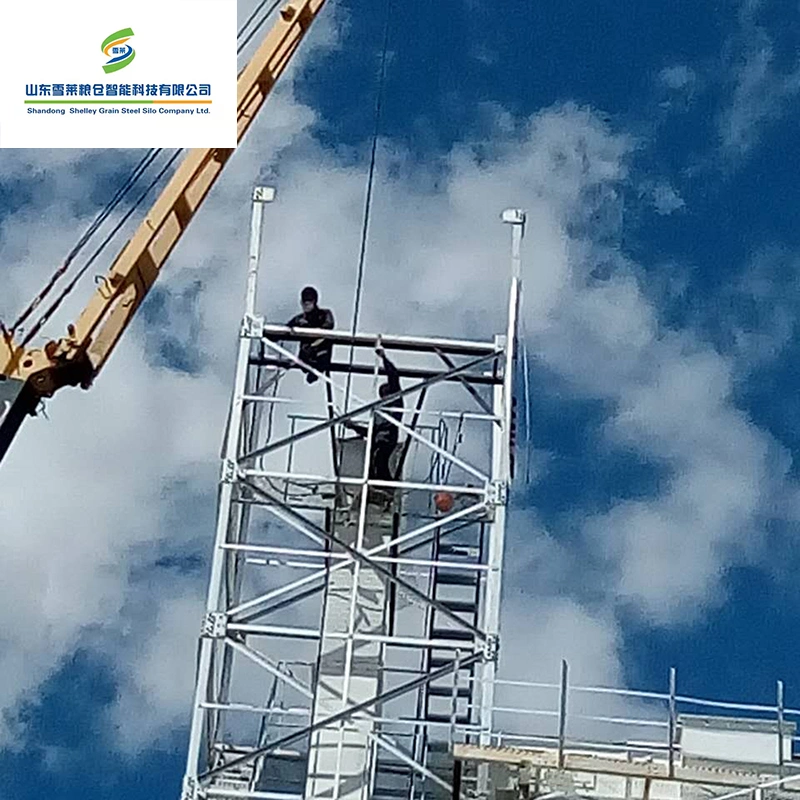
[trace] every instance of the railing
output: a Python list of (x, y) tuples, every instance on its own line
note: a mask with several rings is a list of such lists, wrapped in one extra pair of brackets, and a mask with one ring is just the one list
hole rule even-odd
[[(732, 759), (733, 770), (729, 793), (715, 796), (714, 800), (763, 800), (779, 789), (794, 795), (800, 788), (800, 736), (786, 734), (788, 723), (800, 721), (800, 709), (785, 708), (783, 682), (777, 684), (775, 705), (735, 702), (677, 694), (677, 671), (670, 669), (667, 692), (646, 691), (600, 686), (570, 685), (567, 664), (563, 661), (557, 683), (497, 679), (491, 745), (547, 750), (562, 768), (574, 755), (607, 753), (612, 758), (661, 764), (662, 775), (684, 780), (680, 729), (684, 716), (698, 714), (772, 723), (776, 734), (777, 757), (774, 763), (755, 767), (758, 784), (739, 790), (735, 778), (747, 765)], [(376, 709), (354, 714), (354, 720), (369, 715), (379, 734), (387, 736), (403, 753), (410, 753), (416, 733), (423, 728), (448, 736), (455, 742), (479, 743), (480, 727), (476, 724), (459, 724), (456, 720), (456, 692), (449, 721), (422, 720), (414, 713), (385, 714)], [(279, 692), (271, 696), (263, 708), (224, 703), (231, 711), (260, 713), (270, 717), (270, 727), (281, 736), (308, 725), (312, 710), (303, 706), (284, 706)], [(414, 668), (397, 668), (386, 672), (418, 674)], [(311, 664), (294, 661), (293, 667), (311, 669)], [(791, 751), (784, 760), (785, 743), (791, 741)], [(302, 745), (296, 757), (304, 758)], [(264, 794), (250, 793), (252, 797), (268, 797)]]
[[(497, 703), (493, 708), (495, 722), (491, 738), (493, 745), (557, 746), (560, 760), (566, 749), (618, 750), (623, 747), (632, 753), (656, 755), (674, 763), (681, 751), (679, 736), (681, 716), (705, 711), (719, 717), (775, 723), (778, 766), (782, 762), (786, 741), (792, 742), (791, 761), (800, 764), (800, 735), (786, 736), (787, 724), (800, 722), (800, 709), (788, 708), (783, 705), (784, 682), (777, 682), (776, 705), (733, 702), (678, 694), (675, 669), (670, 670), (668, 692), (660, 692), (597, 686), (569, 685), (567, 662), (562, 662), (560, 681), (556, 683), (495, 679)], [(284, 720), (271, 723), (279, 727), (291, 727), (301, 724), (285, 718), (306, 718), (311, 709), (295, 706), (286, 707), (273, 697), (264, 707), (206, 703), (211, 707), (273, 715)], [(415, 726), (452, 727), (450, 722), (430, 722), (413, 716), (385, 717), (373, 712), (368, 715), (375, 721), (402, 729)], [(480, 731), (477, 725), (457, 724), (456, 735), (469, 737)], [(510, 692), (518, 697), (526, 693), (538, 696), (534, 702), (526, 704), (518, 699), (502, 700)], [(387, 668), (387, 673), (419, 675), (418, 669)], [(305, 662), (290, 663), (310, 669), (312, 665)], [(638, 738), (649, 733), (650, 739)]]
[[(671, 776), (681, 753), (680, 734), (682, 716), (699, 714), (775, 723), (776, 770), (780, 775), (784, 766), (800, 767), (800, 736), (787, 734), (788, 725), (800, 722), (800, 709), (784, 707), (784, 682), (777, 681), (775, 705), (769, 705), (716, 700), (678, 694), (676, 669), (669, 670), (668, 689), (665, 693), (606, 687), (569, 685), (567, 662), (562, 663), (559, 683), (553, 683), (498, 679), (495, 683), (498, 701), (494, 709), (492, 744), (523, 747), (544, 747), (557, 750), (559, 764), (563, 764), (565, 750), (624, 751), (633, 756), (649, 756), (668, 763)], [(787, 741), (792, 743), (787, 759), (785, 752)]]

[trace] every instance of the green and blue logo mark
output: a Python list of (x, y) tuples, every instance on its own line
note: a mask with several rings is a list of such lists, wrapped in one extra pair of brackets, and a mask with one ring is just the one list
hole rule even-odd
[(111, 58), (103, 67), (104, 72), (108, 74), (119, 70), (129, 65), (133, 60), (135, 56), (135, 51), (131, 45), (126, 43), (134, 35), (131, 28), (125, 28), (114, 33), (107, 37), (103, 42), (101, 47), (102, 51), (105, 55)]

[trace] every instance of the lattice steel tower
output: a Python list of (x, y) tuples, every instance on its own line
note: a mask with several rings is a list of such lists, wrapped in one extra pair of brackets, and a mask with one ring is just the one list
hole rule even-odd
[[(223, 452), (216, 532), (206, 613), (203, 621), (183, 797), (318, 798), (352, 800), (451, 797), (452, 742), (490, 743), (507, 495), (513, 469), (513, 371), (524, 213), (513, 209), (501, 215), (512, 231), (512, 271), (506, 331), (490, 342), (291, 328), (267, 323), (255, 313), (263, 207), (275, 197), (273, 189), (254, 190), (246, 305), (240, 336), (234, 388)], [(317, 373), (318, 382), (307, 387), (291, 343), (325, 337), (335, 345), (330, 377)], [(401, 432), (392, 460), (394, 481), (370, 478), (373, 430), (378, 419), (389, 420)], [(379, 342), (400, 371), (404, 413), (387, 412), (399, 395), (373, 400), (379, 367), (373, 351)], [(486, 781), (478, 772), (459, 776), (463, 786)], [(365, 425), (366, 435), (351, 432), (345, 422)]]

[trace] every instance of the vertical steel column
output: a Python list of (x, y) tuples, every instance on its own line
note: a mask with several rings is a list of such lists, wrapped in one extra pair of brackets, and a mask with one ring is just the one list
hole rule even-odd
[(559, 692), (558, 740), (558, 765), (559, 769), (563, 768), (565, 761), (565, 753), (568, 705), (568, 662), (562, 658), (561, 665)]
[(676, 695), (677, 690), (676, 681), (676, 667), (671, 667), (669, 671), (669, 715), (668, 738), (668, 761), (669, 777), (674, 778), (676, 734), (677, 730)]
[[(495, 500), (487, 550), (487, 567), (484, 604), (483, 629), (489, 638), (489, 647), (496, 646), (500, 620), (501, 586), (508, 491), (510, 480), (510, 435), (512, 410), (515, 346), (521, 275), (521, 242), (524, 231), (525, 215), (522, 210), (508, 210), (502, 213), (501, 221), (512, 226), (512, 271), (509, 298), (507, 327), (504, 345), (504, 362), (503, 383), (493, 389), (493, 413), (502, 420), (500, 424), (493, 426), (491, 478)], [(495, 654), (484, 663), (481, 671), (480, 730), (480, 744), (485, 746), (491, 743), (496, 665)], [(488, 770), (482, 767), (479, 771), (479, 792), (486, 793), (488, 786)]]
[(185, 798), (197, 797), (197, 778), (200, 766), (202, 736), (207, 712), (201, 705), (206, 701), (211, 679), (212, 653), (220, 639), (212, 630), (211, 622), (217, 614), (225, 614), (227, 606), (223, 592), (223, 574), (227, 556), (223, 546), (227, 540), (232, 511), (233, 488), (235, 480), (235, 464), (238, 457), (251, 340), (253, 332), (260, 251), (263, 205), (274, 200), (275, 192), (271, 187), (255, 187), (252, 198), (251, 230), (244, 320), (241, 328), (230, 414), (223, 453), (215, 539), (198, 667), (197, 673), (183, 794)]
[[(354, 653), (354, 638), (356, 631), (356, 616), (358, 611), (359, 595), (358, 588), (361, 564), (354, 560), (347, 634), (345, 645), (345, 659), (342, 686), (341, 712), (351, 705), (350, 694), (351, 675)], [(362, 475), (363, 483), (360, 496), (358, 526), (355, 548), (363, 552), (370, 489), (369, 480), (372, 452), (375, 416), (373, 412), (369, 420), (365, 446), (365, 454)], [(336, 746), (336, 759), (332, 800), (339, 800), (341, 785), (341, 772), (346, 722), (342, 721), (339, 726), (338, 740)]]
[(777, 683), (777, 704), (776, 708), (777, 712), (778, 732), (778, 774), (779, 778), (783, 778), (784, 770), (783, 738), (784, 720), (784, 683), (780, 679)]

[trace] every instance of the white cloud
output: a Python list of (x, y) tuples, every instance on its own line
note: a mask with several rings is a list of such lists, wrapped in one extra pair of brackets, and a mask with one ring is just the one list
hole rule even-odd
[(785, 477), (788, 466), (786, 453), (765, 433), (756, 429), (733, 404), (730, 364), (709, 349), (690, 350), (691, 344), (677, 340), (655, 344), (647, 349), (653, 364), (652, 375), (637, 387), (627, 387), (620, 393), (617, 413), (607, 422), (607, 432), (615, 444), (632, 447), (667, 468), (661, 495), (651, 500), (622, 503), (604, 515), (587, 521), (587, 529), (597, 549), (619, 565), (617, 593), (658, 623), (702, 615), (709, 604), (720, 600), (722, 571), (731, 563), (744, 557), (748, 545), (761, 540), (760, 519)]
[[(558, 734), (558, 718), (562, 660), (566, 661), (568, 694), (566, 725), (567, 738), (572, 742), (618, 742), (622, 739), (651, 741), (659, 736), (651, 726), (631, 721), (666, 720), (666, 711), (664, 703), (646, 703), (628, 696), (585, 690), (623, 686), (625, 678), (621, 666), (621, 638), (618, 624), (608, 611), (590, 611), (567, 598), (543, 598), (537, 602), (533, 614), (529, 600), (519, 596), (506, 599), (500, 661), (500, 681), (540, 684), (534, 687), (500, 683), (494, 702), (501, 710), (494, 714), (493, 727), (506, 735), (528, 737), (527, 745), (538, 744), (529, 737), (541, 736), (555, 738)], [(524, 740), (509, 738), (507, 744), (525, 744)], [(621, 725), (611, 720), (627, 720)]]
[(188, 583), (179, 585), (183, 590), (181, 595), (173, 594), (160, 598), (159, 608), (145, 636), (135, 637), (123, 651), (128, 656), (119, 667), (120, 699), (109, 711), (110, 722), (117, 732), (119, 745), (129, 753), (138, 753), (154, 739), (166, 739), (188, 722), (196, 664), (197, 642), (204, 602), (194, 586)]
[(730, 333), (733, 351), (736, 355), (743, 371), (748, 371), (761, 364), (774, 360), (792, 340), (797, 319), (797, 304), (800, 297), (800, 264), (795, 253), (777, 245), (756, 251), (737, 280), (731, 284), (724, 303), (720, 303), (724, 326)]
[[(561, 659), (568, 661), (572, 683), (580, 685), (621, 685), (623, 678), (620, 663), (620, 637), (615, 621), (605, 613), (593, 613), (565, 598), (551, 598), (541, 603), (535, 615), (526, 612), (504, 631), (504, 673), (510, 678), (538, 679), (558, 682)], [(509, 616), (513, 618), (514, 607), (512, 601)]]
[(478, 44), (473, 47), (471, 55), (478, 62), (486, 66), (493, 66), (499, 62), (499, 53), (493, 49), (484, 44)]
[(652, 189), (653, 202), (656, 212), (661, 215), (668, 215), (680, 209), (685, 207), (685, 203), (675, 189), (669, 185), (664, 183), (658, 183)]
[(744, 541), (761, 541), (760, 518), (785, 478), (787, 456), (768, 434), (754, 427), (736, 407), (732, 395), (731, 363), (687, 331), (680, 334), (661, 330), (655, 311), (643, 297), (634, 279), (619, 275), (601, 283), (586, 282), (564, 296), (536, 344), (540, 358), (571, 381), (584, 395), (605, 398), (615, 407), (604, 430), (612, 446), (630, 449), (662, 470), (666, 476), (657, 497), (619, 504), (607, 513), (585, 520), (586, 535), (595, 552), (617, 569), (615, 592), (620, 600), (631, 603), (650, 618), (661, 623), (690, 618), (703, 612), (702, 604), (718, 599), (723, 569), (741, 554)]
[[(685, 602), (714, 596), (728, 553), (756, 516), (765, 489), (782, 479), (782, 462), (771, 460), (769, 440), (737, 412), (731, 400), (727, 362), (689, 334), (666, 336), (631, 272), (620, 259), (605, 282), (591, 277), (598, 249), (590, 236), (614, 234), (622, 222), (618, 184), (624, 180), (632, 139), (614, 133), (589, 110), (567, 105), (542, 112), (520, 125), (497, 113), (480, 162), (468, 146), (457, 147), (447, 160), (448, 181), (435, 193), (402, 151), (385, 146), (381, 156), (400, 165), (393, 181), (378, 173), (361, 325), (363, 329), (434, 334), (493, 334), (505, 309), (509, 232), (497, 220), (502, 208), (519, 205), (530, 211), (526, 245), (526, 325), (535, 354), (582, 395), (607, 399), (618, 409), (606, 428), (611, 441), (668, 464), (672, 477), (657, 497), (636, 504), (622, 503), (606, 515), (584, 522), (601, 555), (614, 562), (607, 608), (591, 614), (567, 599), (539, 598), (536, 634), (551, 636), (548, 670), (564, 654), (574, 663), (576, 679), (619, 683), (618, 631), (612, 615), (614, 598), (628, 599), (663, 622), (686, 612)], [(0, 486), (0, 531), (6, 554), (0, 591), (0, 628), (7, 638), (0, 662), (5, 679), (0, 704), (7, 709), (36, 687), (78, 643), (87, 624), (117, 628), (148, 588), (132, 575), (160, 542), (175, 549), (212, 534), (212, 516), (175, 526), (172, 517), (181, 495), (164, 494), (165, 481), (185, 478), (187, 492), (214, 495), (206, 465), (215, 462), (225, 416), (246, 262), (250, 189), (282, 147), (278, 202), (267, 209), (261, 307), (279, 318), (294, 309), (299, 285), (314, 282), (346, 327), (351, 309), (364, 191), (364, 168), (343, 165), (305, 133), (314, 113), (296, 102), (284, 81), (172, 259), (159, 284), (177, 297), (200, 276), (196, 323), (181, 334), (206, 357), (201, 374), (189, 377), (151, 363), (141, 323), (133, 327), (90, 392), (66, 391), (50, 404), (51, 424), (29, 420), (3, 467), (6, 478)], [(158, 590), (149, 626), (133, 626), (132, 638), (112, 653), (120, 662), (122, 697), (112, 714), (130, 724), (122, 743), (128, 745), (188, 719), (193, 649), (187, 643), (203, 588), (190, 581), (171, 591)], [(77, 178), (91, 163), (50, 165), (50, 153), (4, 156), (0, 168), (18, 174), (51, 165), (55, 203), (16, 213), (4, 224), (1, 239), (14, 304), (32, 293), (87, 220), (75, 220), (74, 203), (85, 190)], [(503, 649), (512, 659), (523, 643), (511, 625)], [(38, 236), (46, 208), (49, 235)], [(62, 319), (76, 311), (77, 297)], [(552, 586), (555, 595), (571, 587)]]
[[(173, 527), (171, 514), (187, 493), (215, 494), (213, 462), (219, 447), (229, 391), (230, 363), (244, 283), (228, 277), (246, 258), (246, 234), (242, 235), (250, 187), (260, 165), (268, 162), (314, 120), (314, 112), (294, 101), (288, 79), (273, 93), (251, 138), (249, 160), (238, 152), (205, 213), (205, 224), (216, 216), (215, 232), (209, 240), (202, 216), (187, 237), (182, 261), (176, 258), (161, 283), (165, 288), (191, 282), (210, 265), (220, 271), (200, 308), (203, 334), (188, 344), (203, 348), (211, 358), (210, 368), (198, 376), (183, 375), (147, 362), (139, 322), (130, 329), (91, 391), (65, 390), (48, 406), (50, 421), (28, 420), (5, 460), (0, 497), (0, 529), (5, 555), (3, 563), (0, 668), (5, 678), (0, 694), (0, 708), (12, 713), (18, 701), (32, 694), (78, 644), (87, 626), (118, 628), (126, 607), (142, 589), (130, 574), (159, 542), (179, 552), (182, 544), (211, 531), (211, 519), (204, 518), (201, 532), (189, 524)], [(5, 269), (2, 312), (7, 322), (40, 287), (90, 220), (75, 213), (105, 157), (66, 151), (23, 151), (0, 157), (0, 173), (8, 177), (46, 180), (46, 193), (4, 221), (0, 246)], [(175, 711), (165, 698), (172, 695), (187, 708), (184, 684), (146, 654), (164, 652), (163, 634), (172, 633), (170, 603), (184, 602), (166, 597), (162, 624), (150, 630), (139, 648), (141, 673), (127, 685), (152, 696), (146, 719), (156, 726)], [(91, 287), (91, 273), (47, 329), (55, 336), (80, 309)], [(330, 46), (331, 22), (321, 25), (316, 46)], [(243, 213), (236, 215), (226, 211), (226, 190)], [(11, 730), (0, 728), (0, 744), (12, 745)], [(136, 651), (118, 653), (123, 660)], [(223, 240), (231, 247), (216, 249)]]
[(686, 89), (692, 86), (696, 80), (696, 74), (692, 68), (687, 65), (681, 64), (677, 64), (664, 68), (659, 74), (659, 78), (664, 85), (669, 89), (674, 90), (679, 90)]
[(726, 67), (729, 73), (730, 98), (719, 115), (718, 128), (724, 155), (730, 159), (738, 160), (746, 156), (758, 142), (767, 125), (783, 116), (789, 104), (800, 92), (800, 64), (785, 72), (776, 66), (772, 35), (758, 22), (758, 13), (763, 3), (749, 0), (741, 5), (736, 33), (727, 44)]

